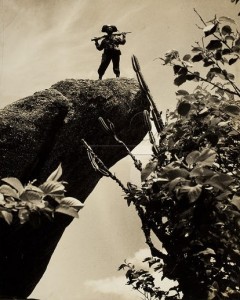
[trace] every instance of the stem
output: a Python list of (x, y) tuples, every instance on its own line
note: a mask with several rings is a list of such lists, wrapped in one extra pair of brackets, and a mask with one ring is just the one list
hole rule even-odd
[(146, 244), (149, 246), (152, 256), (155, 256), (161, 258), (163, 261), (166, 260), (167, 256), (168, 255), (166, 255), (156, 248), (155, 247), (152, 242), (150, 235), (150, 230), (154, 230), (153, 231), (157, 237), (158, 235), (155, 228), (151, 228), (153, 227), (148, 225), (150, 225), (149, 222), (146, 217), (143, 210), (139, 205), (135, 205), (137, 211), (142, 223), (142, 229), (144, 233), (146, 241)]
[[(228, 78), (225, 79), (231, 84), (231, 85), (235, 91), (236, 92), (231, 91), (227, 91), (230, 93), (235, 95), (240, 96), (240, 89), (236, 86), (234, 82), (233, 82)], [(231, 48), (227, 43), (227, 42), (220, 38), (214, 33), (213, 32), (213, 36), (219, 40), (230, 50), (231, 50)], [(208, 81), (205, 79), (201, 77), (198, 77), (202, 80), (209, 83), (215, 87), (217, 87), (222, 90), (226, 91), (225, 89), (218, 86), (213, 83)], [(207, 25), (206, 23), (201, 16), (194, 7), (194, 12), (197, 14), (201, 21), (206, 27)], [(211, 58), (210, 59), (222, 70), (218, 63)], [(188, 70), (189, 73), (192, 74), (194, 74), (193, 73)], [(202, 42), (203, 44), (203, 40), (202, 38)], [(203, 46), (204, 48), (204, 43)]]
[[(227, 76), (226, 79), (231, 85), (237, 94), (239, 97), (240, 95), (240, 89), (236, 86), (234, 82), (232, 82)], [(218, 62), (211, 57), (209, 57), (212, 62), (222, 71), (224, 70), (220, 67), (220, 66)]]
[[(212, 86), (224, 91), (234, 95), (240, 96), (240, 93), (229, 90), (227, 90), (224, 88), (223, 88), (216, 84), (212, 82), (211, 82), (204, 78), (200, 76), (197, 77), (202, 81), (206, 82), (212, 85)], [(188, 68), (188, 73), (194, 75), (194, 72), (189, 71), (189, 70)]]
[[(226, 79), (231, 85), (237, 94), (239, 97), (240, 95), (240, 89), (236, 86), (234, 82), (232, 82), (227, 76)], [(222, 69), (217, 62), (215, 62), (218, 67), (223, 71)]]
[(207, 25), (204, 20), (203, 20), (201, 16), (194, 7), (194, 11), (198, 16), (204, 25), (207, 26)]
[(150, 91), (141, 72), (139, 63), (135, 55), (133, 55), (132, 58), (132, 62), (133, 68), (135, 72), (141, 89), (145, 94), (148, 100), (156, 118), (154, 118), (154, 120), (155, 126), (158, 132), (161, 132), (164, 126), (163, 123), (161, 115), (161, 113), (159, 112), (155, 103), (152, 96), (151, 97)]
[(136, 157), (132, 154), (130, 150), (125, 143), (116, 136), (116, 134), (113, 134), (114, 139), (120, 144), (122, 144), (125, 148), (132, 159), (133, 159), (135, 167), (140, 171), (142, 171), (142, 165), (141, 161), (136, 159)]
[[(220, 38), (214, 33), (213, 32), (213, 36), (217, 38), (218, 40), (222, 40), (220, 41), (223, 42), (227, 48), (231, 50), (231, 49), (227, 43), (228, 42), (223, 41), (225, 40), (218, 39)], [(204, 25), (207, 26), (207, 25), (195, 8), (194, 7), (194, 11), (198, 16)]]
[[(88, 153), (89, 152), (90, 152), (92, 156), (95, 160), (98, 166), (99, 170), (99, 172), (105, 176), (107, 176), (109, 177), (117, 183), (122, 189), (125, 193), (128, 193), (129, 191), (116, 176), (112, 173), (111, 172), (108, 168), (102, 161), (95, 153), (92, 149), (83, 138), (82, 141), (82, 142)], [(108, 175), (104, 175), (105, 172)], [(103, 172), (100, 171), (102, 170)]]

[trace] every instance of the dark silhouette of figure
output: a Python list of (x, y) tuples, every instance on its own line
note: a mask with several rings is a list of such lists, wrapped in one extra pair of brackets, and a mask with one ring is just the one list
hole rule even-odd
[(113, 71), (117, 77), (121, 76), (120, 75), (120, 67), (119, 69), (120, 58), (121, 52), (119, 48), (119, 45), (124, 45), (126, 42), (125, 34), (124, 33), (120, 35), (114, 35), (113, 33), (117, 31), (117, 30), (116, 26), (110, 25), (104, 25), (102, 28), (102, 32), (106, 32), (107, 33), (106, 37), (103, 38), (100, 44), (98, 43), (98, 39), (95, 40), (95, 43), (96, 47), (99, 51), (104, 50), (102, 57), (101, 63), (98, 70), (99, 78), (101, 80), (110, 62), (112, 61), (113, 65)]

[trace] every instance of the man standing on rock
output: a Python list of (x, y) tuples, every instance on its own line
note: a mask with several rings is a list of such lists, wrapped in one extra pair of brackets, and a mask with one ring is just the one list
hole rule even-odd
[(120, 58), (121, 52), (119, 48), (119, 45), (124, 45), (126, 42), (125, 34), (124, 33), (117, 35), (116, 35), (112, 33), (117, 31), (117, 30), (116, 26), (112, 25), (104, 25), (102, 28), (102, 32), (106, 32), (108, 35), (104, 37), (100, 44), (98, 42), (98, 38), (94, 39), (96, 47), (99, 51), (104, 50), (103, 54), (102, 55), (102, 60), (98, 70), (99, 77), (100, 81), (111, 61), (112, 61), (113, 65), (113, 71), (118, 78), (120, 75), (120, 67), (119, 69)]

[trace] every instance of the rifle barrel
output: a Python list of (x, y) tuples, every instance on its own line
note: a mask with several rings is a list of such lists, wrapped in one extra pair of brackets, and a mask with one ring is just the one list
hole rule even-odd
[[(96, 37), (92, 39), (91, 40), (91, 41), (95, 41), (106, 37), (108, 35), (105, 35), (100, 37)], [(129, 33), (133, 33), (131, 32), (122, 32), (120, 33), (114, 33), (111, 35), (120, 35), (124, 34), (124, 35)]]
[(113, 35), (119, 35), (131, 33), (133, 32), (122, 32), (120, 33), (113, 33)]

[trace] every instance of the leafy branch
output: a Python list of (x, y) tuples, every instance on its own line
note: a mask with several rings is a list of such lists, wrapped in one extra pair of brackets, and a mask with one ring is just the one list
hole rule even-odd
[[(223, 65), (227, 64), (230, 66), (239, 60), (240, 46), (240, 40), (239, 33), (234, 31), (228, 24), (223, 26), (220, 24), (225, 23), (231, 23), (235, 24), (235, 21), (227, 17), (222, 17), (208, 22), (212, 23), (209, 25), (205, 22), (196, 10), (195, 11), (206, 28), (203, 28), (204, 37), (207, 38), (212, 36), (216, 39), (211, 39), (206, 46), (200, 46), (197, 42), (197, 47), (193, 47), (191, 51), (195, 54), (193, 57), (189, 54), (184, 55), (181, 60), (177, 50), (171, 50), (166, 53), (164, 58), (160, 58), (164, 63), (173, 66), (174, 74), (177, 76), (174, 81), (174, 84), (178, 86), (182, 85), (185, 81), (203, 81), (209, 84), (214, 88), (232, 95), (240, 96), (240, 90), (234, 81), (234, 75), (230, 73), (219, 65), (220, 61)], [(198, 72), (189, 70), (193, 65), (193, 63), (197, 63), (202, 61), (205, 68), (211, 66), (205, 78)], [(226, 80), (228, 84), (232, 86), (232, 90), (224, 86), (219, 82), (214, 82), (213, 78), (219, 78), (222, 80)], [(226, 56), (231, 56), (231, 58), (227, 60)]]
[[(231, 299), (238, 299), (240, 295), (240, 288), (239, 284), (240, 238), (238, 233), (240, 224), (240, 184), (239, 177), (240, 161), (239, 157), (240, 137), (240, 101), (233, 96), (240, 96), (240, 90), (234, 80), (234, 75), (225, 70), (220, 64), (230, 67), (239, 61), (240, 43), (238, 32), (234, 33), (229, 25), (220, 26), (221, 22), (233, 23), (231, 18), (222, 17), (218, 21), (215, 17), (208, 26), (203, 20), (205, 26), (203, 30), (205, 37), (215, 37), (205, 45), (193, 47), (194, 57), (187, 53), (181, 60), (178, 51), (172, 50), (167, 52), (164, 59), (164, 63), (172, 66), (176, 76), (174, 83), (179, 86), (188, 81), (204, 81), (214, 88), (209, 91), (207, 87), (197, 86), (191, 94), (185, 90), (178, 90), (176, 94), (178, 99), (178, 103), (175, 111), (168, 113), (167, 121), (159, 133), (159, 141), (149, 139), (156, 147), (153, 157), (142, 171), (142, 185), (140, 189), (134, 187), (125, 197), (129, 203), (133, 203), (142, 222), (142, 229), (153, 257), (145, 259), (151, 261), (157, 260), (155, 273), (161, 272), (162, 276), (176, 281), (178, 285), (173, 288), (178, 294), (169, 297), (162, 293), (156, 295), (156, 284), (148, 285), (148, 296), (152, 299), (203, 299), (216, 299), (220, 300)], [(126, 276), (133, 288), (145, 288), (146, 282), (141, 276), (141, 271), (128, 264)], [(191, 71), (192, 64), (201, 61), (208, 72), (206, 78), (198, 72)], [(153, 232), (167, 254), (157, 250), (151, 238), (151, 232)], [(144, 123), (151, 133), (151, 125), (148, 112), (144, 112)], [(211, 81), (215, 78), (220, 78), (222, 82)], [(226, 59), (225, 55), (230, 55), (230, 59)], [(141, 83), (143, 90), (146, 83)], [(231, 84), (231, 90), (226, 87)]]
[(55, 213), (61, 213), (78, 218), (78, 211), (83, 208), (84, 205), (78, 200), (72, 197), (65, 197), (65, 186), (66, 182), (60, 180), (62, 173), (61, 163), (56, 170), (48, 177), (46, 181), (38, 186), (33, 183), (36, 181), (30, 182), (24, 186), (17, 178), (11, 177), (3, 178), (0, 180), (4, 183), (0, 187), (0, 217), (4, 219), (9, 225), (16, 221), (22, 224), (26, 223), (28, 221), (35, 223), (36, 215), (44, 215), (50, 219), (54, 217)]

